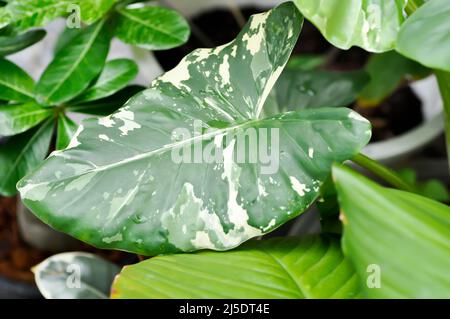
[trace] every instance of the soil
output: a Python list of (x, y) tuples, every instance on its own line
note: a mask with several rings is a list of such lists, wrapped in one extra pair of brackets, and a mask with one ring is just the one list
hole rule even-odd
[[(16, 215), (16, 207), (17, 197), (6, 198), (0, 196), (0, 276), (4, 276), (10, 279), (31, 283), (34, 283), (34, 276), (30, 269), (39, 263), (43, 260), (52, 254), (43, 252), (31, 247), (21, 240)], [(77, 251), (84, 251), (94, 253), (106, 259), (121, 265), (138, 261), (135, 255), (119, 251), (99, 250), (81, 242)]]
[[(192, 34), (188, 42), (180, 47), (165, 51), (153, 52), (165, 71), (174, 68), (183, 57), (195, 49), (202, 47), (213, 47), (232, 41), (241, 29), (236, 19), (230, 11), (225, 9), (215, 9), (201, 14), (191, 19)], [(380, 141), (404, 133), (420, 124), (423, 120), (420, 101), (409, 87), (405, 86), (398, 89), (395, 93), (376, 108), (363, 109), (350, 105), (364, 116), (370, 120), (373, 126), (373, 136), (372, 141)], [(343, 71), (358, 70), (364, 67), (371, 54), (357, 47), (344, 51), (333, 47), (310, 22), (305, 20), (300, 38), (292, 54), (318, 54), (328, 56), (324, 68), (333, 71)], [(241, 8), (244, 17), (248, 19), (251, 15), (261, 11), (254, 7)]]

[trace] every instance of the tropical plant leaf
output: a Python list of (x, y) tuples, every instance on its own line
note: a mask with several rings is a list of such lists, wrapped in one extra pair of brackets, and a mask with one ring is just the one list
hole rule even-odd
[(119, 0), (91, 0), (85, 1), (87, 0), (82, 0), (77, 3), (80, 5), (81, 20), (87, 24), (91, 24), (97, 21), (103, 17)]
[(56, 149), (59, 150), (66, 148), (69, 144), (78, 127), (79, 126), (68, 117), (64, 114), (61, 113), (58, 118), (57, 138), (56, 145)]
[(397, 51), (409, 58), (431, 68), (440, 69), (450, 72), (450, 50), (447, 49), (450, 47), (450, 17), (450, 2), (446, 0), (435, 0), (427, 2), (411, 15), (403, 25), (399, 33), (396, 47)]
[(173, 10), (161, 7), (151, 6), (140, 8), (123, 8), (118, 10), (119, 14), (118, 24), (115, 35), (124, 42), (129, 44), (134, 45), (150, 50), (160, 50), (169, 49), (181, 45), (187, 41), (190, 33), (187, 21), (177, 12)]
[(66, 252), (49, 257), (33, 268), (36, 283), (43, 296), (47, 299), (104, 299), (109, 298), (110, 288), (115, 276), (121, 270), (118, 266), (93, 254), (81, 252)]
[[(286, 3), (266, 13), (253, 16), (236, 40), (219, 48), (197, 50), (184, 58), (178, 67), (156, 79), (148, 89), (135, 96), (117, 112), (105, 118), (85, 120), (67, 149), (50, 157), (41, 168), (20, 182), (22, 199), (42, 220), (54, 227), (99, 247), (121, 249), (147, 255), (204, 249), (226, 250), (235, 247), (244, 241), (272, 230), (302, 212), (317, 198), (320, 184), (329, 175), (332, 162), (346, 160), (358, 152), (370, 139), (370, 124), (356, 113), (346, 109), (312, 109), (278, 115), (270, 118), (259, 118), (266, 98), (288, 59), (301, 28), (301, 16), (292, 3)], [(249, 143), (242, 144), (235, 135), (255, 135), (253, 143), (266, 146), (272, 153), (272, 160), (255, 159)], [(189, 155), (192, 148), (210, 151), (198, 154), (193, 161)], [(194, 137), (188, 135), (194, 129)]]
[[(382, 298), (450, 298), (450, 260), (449, 256), (450, 246), (450, 207), (418, 195), (397, 190), (384, 188), (365, 178), (348, 168), (336, 165), (333, 169), (333, 173), (343, 214), (342, 218), (344, 225), (343, 248), (345, 253), (352, 261), (360, 277), (367, 279), (367, 284), (364, 289), (369, 297)], [(377, 273), (368, 274), (368, 270), (378, 269), (379, 281), (377, 286)]]
[(19, 67), (13, 63), (6, 59), (0, 58), (0, 99), (8, 100), (10, 101), (25, 102), (33, 100), (33, 94), (34, 82), (32, 78), (24, 71)]
[(325, 56), (319, 55), (311, 55), (303, 54), (305, 55), (300, 55), (292, 56), (289, 61), (286, 67), (286, 68), (296, 70), (304, 71), (308, 71), (316, 69), (324, 64), (326, 60)]
[(205, 252), (156, 257), (124, 268), (114, 281), (111, 297), (124, 299), (137, 298), (167, 298), (188, 299), (219, 298), (223, 299), (236, 298), (252, 299), (325, 298), (352, 298), (361, 296), (360, 284), (352, 265), (343, 255), (338, 240), (322, 237), (312, 237), (292, 238), (276, 238), (265, 241), (252, 241), (235, 250), (223, 253), (213, 252)]
[(289, 111), (305, 108), (330, 107), (344, 107), (349, 105), (354, 102), (361, 91), (369, 81), (368, 75), (363, 71), (338, 72), (322, 71), (316, 70), (308, 71), (288, 70), (288, 69), (283, 72), (274, 89), (278, 106), (279, 112), (288, 110)]
[(403, 10), (408, 0), (349, 0), (345, 1), (339, 0), (294, 0), (295, 3), (305, 17), (307, 19), (317, 26), (326, 39), (335, 46), (342, 49), (348, 49), (353, 46), (358, 46), (370, 52), (382, 52), (394, 49), (396, 43), (397, 35), (401, 25), (405, 19), (403, 15)]
[(50, 119), (37, 127), (24, 133), (10, 137), (4, 138), (0, 141), (0, 193), (5, 196), (12, 196), (17, 193), (16, 186), (17, 182), (24, 176), (29, 173), (41, 163), (47, 155), (53, 131), (53, 119)]
[(115, 59), (117, 60), (108, 61), (105, 65), (103, 70), (99, 77), (93, 85), (82, 94), (75, 99), (74, 103), (81, 103), (100, 99), (111, 95), (122, 89), (131, 81), (135, 78), (138, 72), (138, 66), (134, 61), (127, 59)]
[(45, 37), (47, 31), (43, 30), (31, 30), (31, 31), (15, 36), (0, 36), (0, 56), (4, 56), (15, 53), (24, 49), (38, 42)]
[(47, 118), (52, 114), (52, 110), (44, 108), (34, 102), (30, 102), (23, 104), (18, 104), (0, 105), (0, 136), (8, 136), (22, 133), (35, 126)]
[(130, 85), (120, 90), (114, 94), (108, 97), (93, 101), (89, 102), (72, 105), (68, 106), (68, 110), (72, 112), (82, 113), (87, 114), (104, 116), (109, 115), (116, 111), (128, 101), (131, 97), (145, 89), (145, 87), (138, 85)]
[(0, 9), (0, 28), (10, 25), (17, 31), (22, 31), (34, 27), (42, 26), (54, 19), (60, 16), (63, 16), (67, 14), (67, 9), (69, 5), (77, 2), (77, 0), (38, 0), (40, 1), (32, 0), (10, 0), (8, 4)]
[(366, 70), (370, 76), (370, 81), (369, 83), (360, 94), (358, 104), (361, 106), (376, 106), (393, 93), (400, 85), (404, 81), (408, 79), (421, 78), (429, 75), (431, 71), (418, 63), (404, 57), (394, 51), (390, 51), (382, 54), (375, 54), (371, 56), (367, 65)]
[(35, 93), (41, 103), (53, 105), (67, 101), (75, 97), (87, 88), (92, 80), (100, 73), (103, 68), (109, 48), (110, 33), (104, 20), (90, 26), (74, 38), (71, 42), (58, 52), (54, 59), (47, 68), (36, 85)]

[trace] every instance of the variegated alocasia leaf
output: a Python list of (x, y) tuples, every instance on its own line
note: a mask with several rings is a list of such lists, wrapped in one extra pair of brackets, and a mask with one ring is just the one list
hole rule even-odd
[(193, 299), (212, 298), (276, 299), (337, 298), (357, 298), (362, 296), (360, 281), (348, 259), (342, 253), (338, 240), (325, 237), (311, 237), (299, 238), (292, 237), (288, 238), (275, 238), (264, 241), (252, 241), (235, 250), (223, 253), (213, 252), (204, 252), (155, 257), (124, 268), (114, 281), (110, 297), (120, 299), (153, 298)]
[(363, 286), (368, 297), (377, 298), (450, 298), (450, 257), (450, 208), (446, 205), (412, 193), (382, 187), (344, 166), (337, 165), (332, 169), (341, 209), (344, 228), (344, 234), (342, 242), (344, 252), (352, 262), (361, 278), (366, 278), (367, 284)]
[(382, 52), (392, 50), (395, 46), (397, 35), (401, 25), (405, 19), (403, 13), (407, 0), (308, 0), (295, 0), (296, 4), (306, 19), (307, 19), (317, 26), (327, 40), (337, 47), (343, 49), (348, 49), (352, 46), (358, 46), (372, 52)]
[(81, 252), (66, 252), (49, 257), (32, 269), (35, 275), (35, 280), (38, 287), (43, 296), (47, 299), (105, 299), (109, 298), (110, 290), (111, 285), (115, 276), (121, 270), (118, 266), (93, 254)]
[(450, 1), (446, 0), (434, 0), (427, 2), (411, 15), (404, 24), (401, 29), (398, 38), (396, 51), (422, 64), (431, 68), (438, 69), (450, 72), (450, 18)]
[[(321, 182), (329, 175), (332, 162), (346, 160), (358, 152), (370, 139), (370, 123), (349, 109), (311, 109), (264, 118), (260, 116), (264, 102), (287, 62), (301, 29), (301, 16), (292, 3), (286, 3), (266, 13), (253, 16), (235, 41), (217, 48), (196, 50), (184, 58), (178, 66), (155, 80), (148, 89), (135, 96), (112, 116), (84, 121), (66, 150), (55, 153), (35, 172), (22, 180), (18, 186), (25, 204), (41, 219), (53, 227), (99, 247), (121, 249), (147, 255), (204, 249), (224, 250), (232, 248), (251, 238), (268, 232), (301, 213), (317, 198)], [(241, 143), (237, 137), (254, 133), (253, 143)], [(258, 156), (255, 161), (253, 147), (258, 147), (271, 157)], [(197, 155), (192, 158), (189, 154), (192, 149)]]

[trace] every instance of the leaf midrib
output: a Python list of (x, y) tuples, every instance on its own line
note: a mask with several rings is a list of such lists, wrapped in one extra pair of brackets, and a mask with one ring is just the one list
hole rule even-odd
[(175, 35), (173, 35), (169, 33), (168, 32), (156, 27), (156, 26), (149, 24), (147, 24), (147, 22), (129, 13), (129, 10), (119, 10), (119, 13), (131, 20), (141, 24), (162, 34), (168, 37), (179, 41), (183, 41), (184, 39)]

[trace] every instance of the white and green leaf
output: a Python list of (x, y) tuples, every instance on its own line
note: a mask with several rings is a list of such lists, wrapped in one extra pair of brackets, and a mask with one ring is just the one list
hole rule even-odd
[(47, 299), (105, 299), (109, 298), (110, 288), (115, 276), (121, 270), (118, 266), (93, 254), (81, 252), (68, 252), (50, 256), (32, 269), (35, 275), (35, 279), (37, 286), (42, 294)]
[[(349, 109), (310, 109), (263, 118), (261, 112), (266, 99), (288, 60), (301, 28), (301, 15), (290, 2), (265, 13), (253, 16), (235, 41), (217, 48), (196, 50), (184, 58), (178, 66), (155, 80), (148, 89), (135, 96), (117, 112), (107, 117), (85, 120), (66, 150), (53, 154), (37, 171), (23, 179), (18, 185), (23, 199), (39, 218), (53, 227), (99, 247), (120, 249), (145, 255), (205, 249), (226, 250), (237, 246), (248, 239), (267, 233), (303, 212), (318, 197), (320, 184), (330, 174), (332, 161), (341, 162), (352, 157), (369, 141), (371, 133), (369, 122)], [(235, 156), (247, 156), (250, 151), (248, 145), (237, 154), (236, 135), (246, 133), (249, 129), (255, 132), (257, 143), (267, 143), (275, 156), (271, 167), (261, 161), (237, 160)], [(172, 155), (197, 147), (224, 154), (217, 163), (176, 161)], [(181, 129), (190, 132), (198, 121), (205, 127), (191, 136), (174, 134)], [(275, 131), (272, 138), (264, 134)]]
[(401, 26), (405, 18), (403, 14), (406, 4), (408, 0), (300, 0), (293, 0), (304, 16), (318, 28), (327, 40), (335, 46), (342, 49), (348, 49), (353, 46), (358, 46), (370, 52), (382, 52), (391, 50), (395, 48), (397, 36)]

